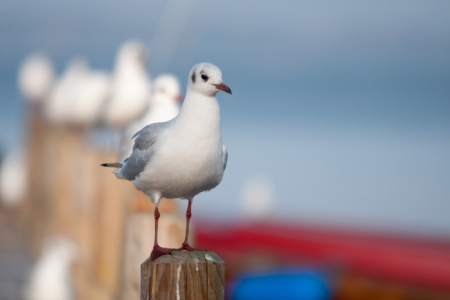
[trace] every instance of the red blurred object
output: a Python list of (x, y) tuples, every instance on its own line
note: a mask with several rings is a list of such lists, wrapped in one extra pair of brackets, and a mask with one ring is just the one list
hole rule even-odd
[(360, 273), (382, 279), (429, 288), (434, 288), (450, 290), (450, 241), (435, 241), (410, 237), (378, 234), (367, 232), (356, 232), (348, 230), (330, 229), (316, 227), (267, 223), (235, 223), (231, 226), (222, 226), (205, 222), (196, 225), (196, 243), (198, 247), (208, 249), (216, 252), (225, 260), (232, 259), (246, 252), (264, 252), (293, 262), (306, 260), (329, 266), (337, 266), (347, 271)]

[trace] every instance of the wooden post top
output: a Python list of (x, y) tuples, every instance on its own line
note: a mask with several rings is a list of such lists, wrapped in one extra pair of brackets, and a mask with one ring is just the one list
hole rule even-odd
[(212, 300), (224, 300), (225, 265), (222, 259), (213, 252), (207, 251), (184, 251), (174, 250), (171, 255), (164, 255), (159, 257), (153, 262), (149, 257), (141, 266), (141, 300), (164, 299), (173, 299), (182, 300), (186, 299), (199, 300), (203, 299)]
[[(158, 264), (184, 263), (187, 262), (204, 262), (225, 263), (216, 253), (209, 251), (192, 251), (176, 250), (172, 250), (170, 255), (164, 255), (159, 257), (154, 261)], [(146, 261), (151, 259), (149, 257)]]

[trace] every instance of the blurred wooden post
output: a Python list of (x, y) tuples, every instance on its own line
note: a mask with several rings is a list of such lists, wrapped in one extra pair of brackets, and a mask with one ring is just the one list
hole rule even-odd
[(224, 300), (225, 264), (214, 252), (204, 251), (182, 251), (174, 250), (171, 255), (165, 255), (160, 257), (153, 261), (148, 258), (141, 266), (141, 300), (163, 300), (167, 299), (194, 300)]
[(29, 111), (27, 121), (27, 146), (28, 178), (28, 185), (27, 196), (24, 200), (23, 209), (24, 218), (28, 224), (28, 228), (30, 228), (30, 237), (33, 254), (37, 256), (41, 246), (41, 238), (44, 234), (45, 229), (41, 220), (45, 219), (48, 207), (45, 202), (45, 198), (42, 191), (41, 185), (44, 180), (41, 172), (45, 163), (42, 159), (45, 144), (46, 132), (46, 125), (39, 112), (36, 108)]
[[(119, 180), (111, 173), (114, 169), (105, 169), (97, 165), (102, 174), (99, 183), (102, 187), (98, 200), (97, 221), (98, 226), (97, 237), (97, 253), (95, 261), (96, 269), (96, 276), (100, 285), (109, 292), (113, 299), (119, 298), (121, 287), (122, 262), (124, 243), (124, 236), (126, 216), (128, 216), (130, 204), (135, 196), (135, 189), (132, 183), (124, 180)], [(105, 153), (100, 163), (113, 161), (117, 160), (115, 153)]]

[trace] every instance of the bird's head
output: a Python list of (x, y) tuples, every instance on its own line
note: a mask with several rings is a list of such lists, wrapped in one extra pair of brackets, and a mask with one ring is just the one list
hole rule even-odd
[(187, 87), (191, 90), (206, 96), (214, 96), (220, 91), (224, 91), (232, 95), (231, 89), (223, 83), (222, 78), (222, 73), (218, 67), (210, 63), (201, 63), (194, 66), (191, 70), (189, 74), (188, 82)]
[(148, 50), (145, 44), (137, 40), (129, 40), (122, 45), (119, 49), (117, 54), (116, 63), (118, 65), (126, 64), (130, 64), (130, 63), (144, 66), (147, 63), (149, 54), (148, 55)]
[(180, 101), (182, 97), (180, 94), (180, 85), (178, 80), (175, 76), (168, 74), (164, 74), (159, 76), (155, 79), (155, 80), (153, 84), (153, 91), (154, 95), (162, 95), (166, 96), (170, 99), (176, 101)]

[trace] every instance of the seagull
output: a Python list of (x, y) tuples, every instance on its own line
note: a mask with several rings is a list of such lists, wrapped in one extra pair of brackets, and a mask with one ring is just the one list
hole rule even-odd
[(109, 93), (110, 85), (110, 75), (103, 71), (93, 70), (88, 70), (83, 78), (80, 79), (79, 86), (73, 102), (70, 106), (70, 120), (67, 120), (72, 124), (84, 127), (89, 127), (94, 125), (99, 119), (101, 111)]
[(104, 111), (104, 120), (109, 126), (122, 129), (131, 123), (139, 117), (148, 105), (151, 90), (150, 85), (150, 78), (146, 71), (147, 51), (146, 47), (140, 41), (132, 40), (123, 44), (118, 51), (112, 81), (111, 95)]
[(124, 133), (120, 146), (119, 157), (119, 161), (122, 162), (132, 154), (133, 142), (132, 137), (134, 134), (145, 126), (149, 124), (168, 121), (177, 116), (180, 110), (179, 103), (183, 97), (180, 94), (180, 85), (177, 77), (169, 74), (163, 74), (156, 78), (153, 84), (153, 94), (146, 112), (141, 118), (129, 126)]
[(113, 172), (117, 178), (132, 181), (135, 187), (147, 195), (155, 205), (155, 239), (151, 259), (153, 260), (162, 255), (170, 254), (169, 249), (163, 248), (158, 245), (157, 239), (158, 221), (160, 216), (158, 205), (162, 198), (181, 198), (189, 200), (186, 215), (186, 234), (185, 239), (180, 250), (195, 251), (188, 243), (189, 225), (191, 214), (191, 207), (193, 199), (199, 193), (213, 189), (221, 182), (227, 162), (227, 151), (222, 142), (220, 126), (220, 110), (218, 101), (215, 96), (220, 90), (232, 94), (231, 89), (223, 83), (221, 69), (210, 63), (201, 63), (194, 66), (189, 73), (185, 100), (177, 117), (167, 122), (150, 124), (139, 131), (134, 135), (135, 141), (132, 154), (123, 164), (117, 163), (102, 164), (102, 166), (118, 168)]
[(51, 61), (46, 56), (36, 53), (30, 55), (25, 58), (20, 67), (18, 75), (18, 83), (20, 91), (29, 102), (33, 105), (38, 105), (45, 101), (52, 86), (54, 79), (54, 70)]
[(73, 58), (67, 65), (63, 74), (58, 80), (50, 93), (48, 101), (45, 103), (44, 112), (45, 117), (52, 123), (61, 124), (65, 124), (72, 119), (72, 108), (80, 92), (80, 88), (85, 78), (89, 72), (89, 66), (86, 60), (82, 58)]

